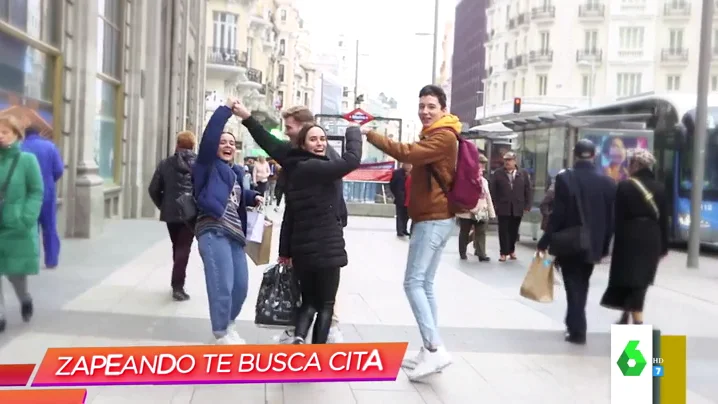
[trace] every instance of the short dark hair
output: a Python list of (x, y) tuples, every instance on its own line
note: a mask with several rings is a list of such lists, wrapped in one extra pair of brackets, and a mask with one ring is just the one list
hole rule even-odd
[(420, 90), (419, 97), (432, 96), (437, 98), (442, 109), (446, 108), (447, 104), (447, 97), (445, 91), (441, 87), (434, 85), (430, 84), (425, 86)]

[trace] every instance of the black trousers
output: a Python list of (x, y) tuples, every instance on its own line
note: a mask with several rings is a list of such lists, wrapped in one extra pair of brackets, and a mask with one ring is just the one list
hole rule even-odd
[(341, 269), (299, 269), (300, 286), (302, 299), (302, 304), (298, 312), (295, 327), (295, 336), (306, 339), (310, 329), (314, 323), (312, 331), (312, 344), (326, 344), (331, 326), (337, 292), (339, 286)]
[(515, 245), (518, 239), (519, 228), (521, 223), (522, 217), (518, 216), (498, 216), (498, 226), (500, 249), (500, 255), (508, 255), (514, 253), (515, 249)]
[(567, 308), (565, 323), (567, 329), (571, 334), (585, 335), (587, 330), (587, 323), (585, 309), (587, 302), (589, 288), (590, 278), (593, 272), (594, 264), (571, 260), (559, 260), (564, 287), (566, 292)]
[(255, 189), (260, 195), (260, 196), (264, 197), (266, 192), (268, 188), (268, 182), (266, 181), (262, 182), (258, 182), (256, 185), (256, 189)]
[(281, 204), (282, 198), (284, 194), (283, 188), (279, 186), (276, 186), (275, 189), (275, 197), (277, 205), (278, 206)]
[(409, 234), (407, 227), (409, 219), (408, 212), (408, 208), (402, 204), (403, 205), (395, 205), (396, 215), (396, 228), (397, 236), (404, 236)]
[[(471, 219), (459, 218), (459, 235), (458, 239), (459, 245), (459, 253), (462, 258), (465, 258), (468, 245), (473, 244), (475, 255), (481, 258), (485, 258), (487, 256), (486, 249), (486, 236), (487, 222), (481, 222)], [(473, 238), (469, 239), (469, 234), (473, 228), (474, 231)]]
[(184, 288), (186, 276), (186, 269), (191, 251), (191, 247), (194, 239), (194, 234), (191, 227), (184, 223), (167, 223), (167, 227), (172, 244), (173, 258), (173, 266), (171, 280), (171, 287), (174, 289), (180, 289)]

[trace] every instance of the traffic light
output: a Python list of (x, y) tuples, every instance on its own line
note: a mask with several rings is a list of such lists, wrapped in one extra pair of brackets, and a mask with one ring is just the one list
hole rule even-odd
[(517, 97), (514, 98), (513, 108), (513, 112), (516, 113), (520, 113), (521, 111), (521, 106), (522, 102), (521, 98)]

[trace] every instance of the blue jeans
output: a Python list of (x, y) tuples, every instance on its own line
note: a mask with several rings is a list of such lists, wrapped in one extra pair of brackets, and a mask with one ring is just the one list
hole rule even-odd
[(413, 224), (404, 281), (404, 289), (416, 320), (422, 337), (424, 348), (433, 349), (442, 345), (438, 330), (438, 311), (434, 291), (434, 281), (443, 250), (451, 234), (454, 224), (454, 219), (446, 219), (418, 222)]
[(212, 330), (215, 337), (220, 338), (226, 335), (230, 323), (238, 317), (247, 295), (248, 285), (248, 266), (244, 248), (238, 241), (228, 237), (216, 230), (209, 230), (198, 235), (198, 247), (204, 266), (205, 279), (206, 283)]

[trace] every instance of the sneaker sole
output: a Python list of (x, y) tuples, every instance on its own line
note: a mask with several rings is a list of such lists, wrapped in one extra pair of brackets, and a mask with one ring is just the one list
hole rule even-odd
[(434, 371), (419, 375), (414, 376), (409, 378), (410, 381), (415, 382), (420, 381), (426, 378), (435, 374), (442, 373), (444, 369), (445, 369), (453, 363), (454, 362), (450, 362), (446, 364), (434, 370)]

